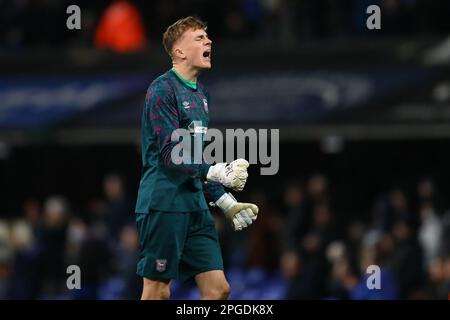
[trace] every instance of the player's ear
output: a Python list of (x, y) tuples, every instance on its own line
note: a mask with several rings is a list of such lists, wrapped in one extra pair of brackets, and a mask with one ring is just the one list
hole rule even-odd
[(177, 47), (178, 48), (174, 48), (173, 53), (173, 57), (176, 58), (181, 58), (181, 59), (185, 58), (185, 54), (183, 50), (181, 48)]

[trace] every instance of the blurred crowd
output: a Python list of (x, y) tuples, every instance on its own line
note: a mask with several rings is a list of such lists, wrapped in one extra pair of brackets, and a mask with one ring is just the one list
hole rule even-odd
[[(92, 199), (84, 212), (74, 212), (65, 197), (56, 195), (48, 197), (43, 204), (31, 198), (24, 203), (22, 217), (10, 221), (0, 220), (0, 299), (136, 299), (140, 297), (141, 281), (135, 274), (137, 259), (138, 240), (130, 203), (126, 196), (122, 179), (116, 174), (110, 174), (104, 178), (104, 199)], [(81, 290), (68, 291), (66, 281), (71, 274), (66, 271), (69, 265), (78, 265), (81, 271)]]
[[(273, 41), (289, 45), (302, 41), (363, 35), (369, 33), (366, 28), (367, 6), (374, 4), (380, 5), (382, 14), (382, 28), (376, 34), (399, 35), (421, 35), (425, 34), (446, 35), (450, 30), (450, 23), (446, 16), (450, 9), (449, 1), (442, 0), (339, 0), (236, 0), (221, 2), (219, 9), (216, 2), (204, 0), (157, 0), (153, 1), (135, 0), (81, 0), (77, 1), (59, 0), (0, 0), (0, 49), (22, 49), (32, 47), (65, 46), (106, 48), (118, 51), (134, 51), (150, 46), (155, 43), (159, 46), (163, 30), (180, 17), (195, 14), (206, 20), (210, 28), (213, 39), (249, 39)], [(66, 27), (66, 19), (70, 16), (66, 12), (66, 7), (76, 3), (81, 9), (81, 30), (69, 31)]]
[[(422, 178), (418, 183), (416, 193), (409, 195), (401, 187), (394, 187), (375, 200), (371, 216), (367, 221), (354, 217), (345, 222), (341, 220), (342, 213), (334, 204), (333, 194), (329, 191), (327, 178), (322, 175), (315, 175), (308, 180), (305, 185), (295, 182), (287, 188), (285, 195), (284, 209), (280, 216), (282, 221), (277, 230), (272, 231), (271, 242), (278, 234), (280, 243), (280, 265), (282, 274), (288, 282), (286, 297), (293, 299), (317, 299), (321, 298), (338, 299), (447, 299), (450, 292), (450, 212), (440, 208), (440, 201), (435, 184), (431, 178)], [(369, 266), (376, 266), (380, 268), (381, 286), (379, 290), (370, 289), (366, 283), (373, 271)], [(264, 218), (267, 228), (274, 228), (274, 224)]]
[[(233, 290), (231, 298), (322, 299), (448, 299), (450, 291), (450, 212), (443, 208), (437, 187), (430, 177), (419, 179), (415, 193), (410, 194), (398, 187), (394, 187), (374, 200), (372, 212), (344, 219), (345, 214), (338, 208), (329, 186), (332, 182), (324, 174), (314, 174), (304, 181), (294, 180), (285, 185), (281, 201), (273, 201), (263, 189), (253, 189), (248, 194), (248, 200), (259, 205), (261, 216), (246, 232), (233, 232), (219, 212), (213, 211), (222, 247), (225, 269)], [(139, 243), (134, 222), (133, 203), (127, 196), (123, 180), (119, 175), (111, 173), (103, 178), (103, 199), (92, 199), (83, 212), (74, 212), (64, 196), (50, 196), (42, 203), (31, 198), (24, 203), (22, 214), (12, 219), (0, 219), (0, 299), (139, 299), (141, 290), (141, 280), (135, 274)], [(66, 282), (69, 275), (66, 271), (69, 265), (79, 265), (81, 272), (81, 290), (68, 290)], [(369, 289), (367, 281), (373, 265), (380, 267), (381, 289)], [(195, 293), (182, 292), (182, 285), (174, 284), (173, 298), (196, 298)]]

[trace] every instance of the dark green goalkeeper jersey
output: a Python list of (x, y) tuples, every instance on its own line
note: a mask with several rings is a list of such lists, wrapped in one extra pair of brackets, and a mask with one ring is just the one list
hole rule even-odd
[[(139, 187), (135, 213), (146, 213), (152, 210), (175, 212), (190, 212), (208, 209), (207, 202), (217, 200), (225, 193), (224, 189), (220, 184), (212, 182), (206, 182), (206, 176), (210, 165), (203, 161), (203, 157), (198, 161), (193, 161), (193, 151), (190, 161), (178, 164), (172, 160), (172, 150), (179, 145), (179, 141), (171, 139), (174, 131), (180, 128), (185, 129), (191, 132), (192, 145), (195, 146), (194, 140), (205, 133), (208, 126), (209, 118), (208, 112), (209, 94), (203, 84), (190, 82), (182, 78), (175, 70), (171, 69), (153, 81), (148, 88), (141, 123), (141, 141), (143, 169)], [(199, 149), (203, 150), (203, 138)]]

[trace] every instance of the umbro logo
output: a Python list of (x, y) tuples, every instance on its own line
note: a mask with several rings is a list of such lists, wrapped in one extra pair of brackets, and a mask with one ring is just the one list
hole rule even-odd
[(182, 103), (185, 109), (191, 108), (190, 107), (190, 103), (187, 101), (185, 101)]
[(204, 108), (206, 113), (208, 113), (208, 104), (207, 99), (203, 99)]

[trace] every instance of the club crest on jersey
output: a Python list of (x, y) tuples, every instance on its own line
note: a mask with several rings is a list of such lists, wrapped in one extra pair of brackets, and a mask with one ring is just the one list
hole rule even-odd
[(158, 272), (162, 272), (166, 270), (167, 260), (168, 259), (156, 259), (156, 269)]
[(207, 99), (203, 99), (203, 103), (204, 107), (206, 113), (208, 113), (208, 104)]
[(183, 101), (182, 103), (185, 109), (186, 109), (190, 108), (190, 103), (187, 101)]

